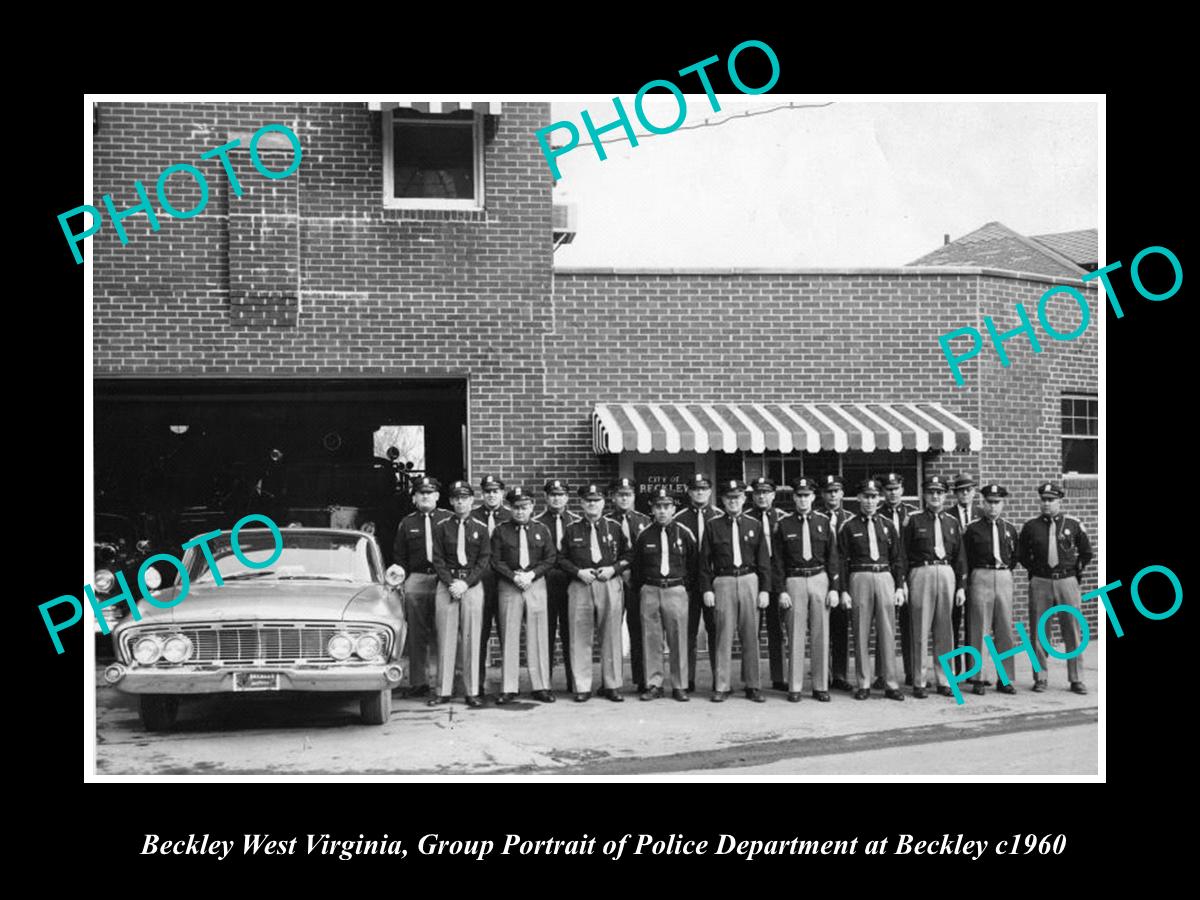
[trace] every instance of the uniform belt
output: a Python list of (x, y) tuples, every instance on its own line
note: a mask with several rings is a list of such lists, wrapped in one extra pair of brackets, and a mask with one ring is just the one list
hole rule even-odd
[(471, 575), (471, 570), (464, 568), (454, 568), (449, 570), (450, 574), (455, 578), (461, 580), (465, 580)]
[(1072, 572), (1068, 573), (1062, 573), (1042, 574), (1034, 573), (1032, 577), (1037, 577), (1052, 580), (1058, 580), (1076, 577), (1076, 573)]
[(874, 565), (862, 564), (860, 565), (850, 565), (850, 572), (890, 572), (890, 566), (886, 565)]
[(646, 585), (661, 588), (669, 588), (684, 585), (684, 578), (645, 578), (642, 582)]
[(934, 560), (930, 560), (920, 561), (920, 565), (926, 566), (943, 565), (949, 565), (949, 562), (946, 560), (940, 560), (936, 559)]
[(815, 566), (817, 567), (797, 568), (786, 569), (787, 577), (809, 577), (826, 572), (824, 566)]
[(1008, 570), (1012, 567), (1005, 565), (982, 565), (973, 567), (976, 569), (999, 570)]
[(721, 577), (735, 577), (753, 573), (755, 571), (753, 566), (743, 566), (741, 567), (731, 568), (719, 570), (716, 574)]

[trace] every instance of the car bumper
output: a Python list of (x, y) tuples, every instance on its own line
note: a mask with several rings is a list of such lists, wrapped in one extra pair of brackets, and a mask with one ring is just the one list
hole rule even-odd
[[(228, 693), (269, 693), (277, 691), (356, 692), (376, 691), (398, 686), (402, 676), (399, 662), (378, 665), (299, 667), (207, 666), (181, 667), (169, 669), (129, 668), (117, 663), (105, 670), (105, 681), (122, 692), (134, 694), (174, 694), (178, 695)], [(235, 675), (242, 672), (277, 674), (276, 688), (235, 688)]]

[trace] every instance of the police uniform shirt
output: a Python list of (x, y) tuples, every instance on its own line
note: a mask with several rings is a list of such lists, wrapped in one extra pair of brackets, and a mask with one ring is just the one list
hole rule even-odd
[(441, 582), (448, 586), (454, 581), (459, 579), (459, 573), (467, 573), (461, 578), (470, 588), (479, 583), (485, 570), (490, 566), (491, 542), (485, 525), (469, 515), (463, 520), (465, 567), (458, 559), (459, 518), (452, 514), (436, 525), (433, 532), (433, 565)]
[(433, 562), (426, 553), (425, 518), (429, 518), (432, 531), (436, 534), (436, 526), (453, 514), (443, 509), (435, 509), (428, 513), (414, 511), (402, 519), (396, 535), (394, 547), (394, 562), (403, 567), (406, 573), (434, 573)]
[(495, 527), (504, 522), (512, 519), (512, 510), (502, 505), (492, 510), (482, 504), (474, 508), (471, 515), (486, 526), (490, 526), (489, 533), (494, 533)]
[[(701, 591), (711, 593), (713, 579), (735, 569), (733, 554), (732, 531), (733, 517), (726, 514), (713, 519), (708, 523), (700, 550), (699, 574)], [(759, 592), (770, 592), (772, 583), (771, 561), (763, 538), (761, 521), (738, 514), (737, 519), (740, 541), (740, 552), (743, 574), (757, 574)]]
[[(722, 514), (712, 506), (697, 507), (693, 505), (677, 513), (672, 520), (688, 528), (696, 538), (698, 550), (709, 522)], [(695, 560), (697, 568), (693, 575), (698, 576), (698, 570), (699, 556), (698, 551)]]
[(843, 507), (839, 507), (836, 511), (832, 509), (827, 505), (822, 504), (814, 510), (822, 513), (829, 518), (834, 534), (835, 540), (842, 524), (854, 516)]
[[(498, 526), (492, 536), (492, 566), (501, 575), (510, 580), (516, 572), (527, 571), (532, 573), (535, 581), (546, 574), (556, 563), (557, 555), (554, 549), (553, 536), (542, 522), (531, 521), (523, 526), (511, 519)], [(520, 531), (525, 528), (529, 565), (523, 568), (520, 564)]]
[(878, 507), (877, 514), (891, 521), (903, 540), (905, 528), (909, 517), (920, 510), (902, 501), (894, 507), (884, 502)]
[(811, 511), (807, 514), (811, 555), (806, 557), (803, 552), (803, 533), (805, 514), (798, 511), (780, 518), (778, 526), (776, 551), (772, 559), (774, 583), (780, 591), (784, 591), (788, 571), (798, 569), (824, 568), (829, 577), (829, 590), (840, 590), (841, 583), (837, 545), (829, 518), (823, 513)]
[(773, 506), (764, 508), (753, 506), (742, 513), (762, 525), (765, 521), (764, 533), (767, 537), (768, 554), (773, 558), (776, 548), (776, 534), (779, 522), (787, 514)]
[(578, 519), (565, 528), (562, 552), (558, 555), (557, 566), (575, 578), (580, 570), (613, 567), (618, 575), (628, 569), (630, 548), (619, 525), (611, 520), (602, 516), (595, 524), (600, 560), (594, 562), (592, 554), (592, 523), (585, 518)]
[[(694, 533), (675, 519), (663, 526), (654, 522), (637, 537), (631, 552), (631, 589), (637, 591), (648, 578), (652, 584), (665, 577), (670, 580), (682, 580), (685, 587), (690, 587), (697, 565), (696, 560), (698, 546)], [(664, 533), (667, 547), (668, 575), (662, 576), (662, 552)]]
[(1012, 569), (1017, 564), (1016, 554), (1018, 539), (1018, 532), (1015, 526), (1000, 517), (995, 521), (1000, 553), (1000, 562), (995, 559), (992, 522), (985, 517), (981, 517), (970, 524), (963, 535), (963, 541), (966, 552), (968, 571), (978, 568), (996, 568), (1000, 566)]
[[(896, 589), (906, 585), (906, 564), (900, 536), (890, 521), (877, 515), (868, 519), (860, 514), (847, 518), (840, 527), (838, 534), (838, 552), (842, 562), (843, 571), (842, 590), (849, 591), (850, 575), (856, 566), (885, 566), (891, 571)], [(874, 560), (870, 557), (870, 540), (868, 528), (874, 528), (879, 558)]]
[[(1054, 517), (1042, 515), (1026, 522), (1019, 535), (1018, 548), (1018, 560), (1027, 570), (1031, 576), (1044, 577), (1070, 575), (1081, 576), (1093, 556), (1090, 541), (1078, 519), (1060, 513)], [(1058, 550), (1058, 565), (1052, 569), (1048, 564), (1048, 544), (1050, 525), (1052, 517), (1055, 525)]]
[(966, 574), (966, 562), (959, 520), (952, 515), (942, 511), (935, 514), (926, 509), (912, 514), (908, 519), (903, 536), (903, 546), (909, 570), (937, 562), (935, 516), (940, 523), (942, 533), (943, 553), (942, 559), (953, 568), (955, 579), (955, 589), (962, 587)]
[(562, 548), (557, 543), (558, 533), (556, 529), (556, 520), (561, 519), (562, 530), (565, 536), (566, 527), (579, 520), (579, 516), (564, 509), (559, 512), (548, 509), (539, 515), (534, 517), (534, 521), (538, 521), (545, 525), (556, 540), (555, 552), (561, 552)]
[(614, 508), (607, 516), (621, 526), (627, 517), (628, 521), (629, 541), (631, 546), (641, 532), (652, 523), (652, 519), (648, 516), (635, 510), (631, 510), (626, 513)]

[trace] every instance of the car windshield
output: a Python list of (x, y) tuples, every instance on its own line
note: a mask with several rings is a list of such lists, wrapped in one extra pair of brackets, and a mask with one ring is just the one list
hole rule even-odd
[[(357, 583), (374, 581), (368, 538), (358, 534), (329, 532), (296, 532), (282, 529), (283, 550), (270, 566), (258, 569), (248, 568), (234, 556), (228, 532), (207, 543), (222, 581), (324, 580)], [(271, 558), (275, 551), (276, 543), (269, 529), (247, 529), (239, 531), (239, 546), (243, 555), (252, 562), (261, 563)], [(188, 550), (185, 561), (192, 584), (214, 582), (213, 574), (204, 554), (195, 546)]]

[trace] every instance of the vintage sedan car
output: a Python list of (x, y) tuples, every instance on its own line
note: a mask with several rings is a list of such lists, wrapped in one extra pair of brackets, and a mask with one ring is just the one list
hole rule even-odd
[[(362, 719), (369, 724), (383, 724), (390, 717), (392, 689), (403, 679), (400, 658), (405, 636), (405, 621), (397, 584), (387, 582), (376, 540), (362, 531), (294, 527), (281, 529), (283, 549), (267, 568), (247, 568), (235, 556), (228, 530), (208, 543), (220, 585), (200, 545), (189, 549), (182, 560), (191, 580), (188, 593), (175, 605), (164, 609), (142, 601), (140, 622), (126, 617), (113, 633), (118, 660), (104, 671), (105, 680), (119, 690), (139, 695), (142, 722), (148, 730), (167, 730), (174, 724), (181, 697), (197, 694), (304, 691), (343, 692), (359, 695)], [(276, 542), (268, 529), (244, 528), (238, 534), (240, 550), (252, 562), (263, 564), (275, 553)], [(162, 605), (180, 596), (181, 578), (151, 594)]]

